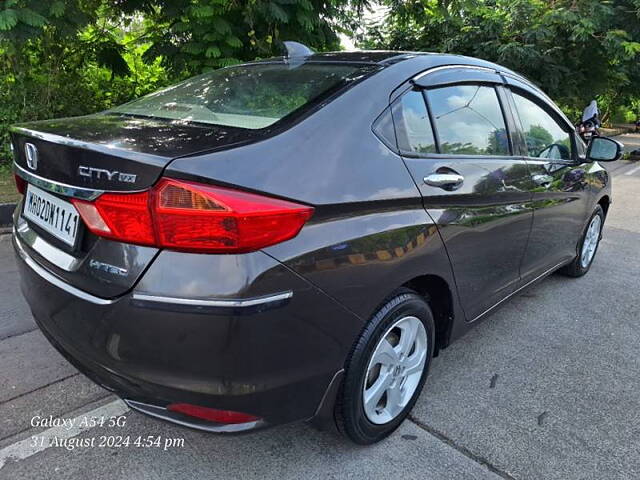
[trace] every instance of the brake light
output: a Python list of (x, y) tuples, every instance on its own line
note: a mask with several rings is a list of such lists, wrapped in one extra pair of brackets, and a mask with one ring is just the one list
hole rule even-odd
[(107, 193), (92, 202), (74, 199), (73, 203), (89, 229), (96, 235), (128, 243), (140, 244), (193, 252), (222, 253), (239, 253), (257, 250), (295, 237), (313, 213), (313, 208), (295, 203), (222, 187), (164, 178), (153, 189), (138, 193)]
[(260, 420), (260, 418), (249, 414), (226, 410), (221, 410), (184, 403), (180, 403), (178, 404), (171, 404), (167, 406), (167, 410), (202, 419), (213, 422), (225, 424), (238, 424), (252, 422)]
[(14, 177), (17, 190), (20, 194), (24, 195), (26, 191), (26, 181), (22, 178), (16, 174), (14, 174)]
[(118, 240), (129, 243), (137, 243), (147, 245), (152, 245), (156, 242), (149, 207), (150, 196), (149, 192), (127, 194), (116, 194), (110, 193), (101, 195), (95, 202), (87, 202), (79, 200), (72, 200), (76, 208), (91, 231), (97, 235)]

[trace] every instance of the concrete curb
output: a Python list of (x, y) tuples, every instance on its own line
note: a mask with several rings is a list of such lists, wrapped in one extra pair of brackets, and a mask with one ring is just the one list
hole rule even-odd
[(14, 211), (16, 207), (16, 203), (8, 203), (6, 204), (0, 204), (0, 230), (2, 230), (2, 227), (10, 226), (12, 222), (12, 216)]

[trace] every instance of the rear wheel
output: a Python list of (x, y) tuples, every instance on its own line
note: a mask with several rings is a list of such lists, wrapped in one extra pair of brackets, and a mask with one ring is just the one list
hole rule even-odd
[(408, 414), (418, 397), (426, 379), (433, 351), (434, 331), (433, 317), (428, 305), (420, 296), (412, 292), (398, 294), (381, 307), (371, 320), (354, 346), (346, 365), (345, 377), (336, 405), (336, 419), (340, 431), (356, 443), (369, 444), (382, 440), (396, 429)]
[(561, 269), (561, 272), (569, 276), (575, 277), (579, 277), (585, 274), (589, 271), (598, 248), (601, 237), (602, 228), (604, 223), (604, 212), (600, 205), (598, 205), (592, 215), (588, 223), (579, 245), (576, 258), (568, 265)]

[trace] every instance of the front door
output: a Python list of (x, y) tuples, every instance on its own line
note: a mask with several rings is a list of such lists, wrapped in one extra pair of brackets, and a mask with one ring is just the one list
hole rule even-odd
[(574, 258), (588, 214), (589, 192), (588, 171), (593, 165), (589, 163), (578, 161), (576, 138), (572, 127), (556, 115), (551, 107), (533, 93), (515, 88), (511, 93), (509, 100), (513, 110), (518, 133), (514, 136), (520, 144), (530, 169), (532, 199), (534, 211), (531, 234), (521, 267), (522, 280), (527, 282), (555, 267)]
[(524, 158), (513, 155), (509, 132), (510, 116), (504, 116), (499, 91), (502, 77), (483, 74), (483, 82), (447, 85), (429, 85), (423, 88), (410, 90), (397, 100), (393, 109), (399, 147), (406, 164), (423, 196), (425, 208), (438, 226), (453, 268), (460, 300), (468, 320), (474, 320), (518, 288), (520, 280), (519, 268), (531, 228), (532, 212), (530, 201), (530, 173)]

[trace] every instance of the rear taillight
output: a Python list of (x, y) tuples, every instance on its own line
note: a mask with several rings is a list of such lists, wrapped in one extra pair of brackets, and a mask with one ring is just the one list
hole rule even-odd
[(103, 194), (95, 202), (89, 202), (78, 200), (71, 200), (90, 230), (97, 235), (122, 241), (128, 243), (137, 243), (147, 245), (155, 245), (155, 237), (150, 208), (150, 200), (153, 196), (148, 192), (125, 194)]
[(282, 242), (296, 236), (304, 224), (313, 215), (313, 208), (286, 201), (227, 188), (165, 178), (150, 190), (138, 193), (105, 193), (93, 202), (74, 199), (73, 203), (89, 229), (96, 235), (128, 243), (147, 245), (184, 251), (218, 253), (236, 253), (252, 251)]
[(26, 181), (22, 178), (16, 174), (14, 174), (14, 177), (17, 190), (20, 194), (24, 195), (26, 191)]
[(183, 403), (176, 404), (171, 404), (167, 406), (167, 410), (179, 413), (193, 417), (217, 423), (228, 424), (238, 424), (258, 421), (260, 418), (246, 413), (216, 409)]

